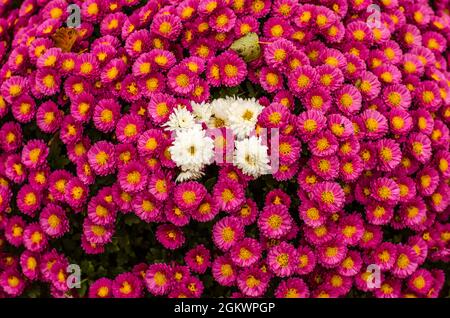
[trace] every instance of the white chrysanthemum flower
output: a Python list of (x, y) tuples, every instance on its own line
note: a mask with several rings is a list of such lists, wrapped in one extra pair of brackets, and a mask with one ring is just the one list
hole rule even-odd
[(193, 112), (193, 114), (198, 122), (204, 123), (208, 123), (212, 115), (212, 108), (211, 104), (203, 102), (199, 104), (199, 103), (192, 102), (191, 104)]
[(208, 127), (213, 128), (229, 127), (228, 126), (228, 113), (227, 111), (230, 106), (230, 105), (234, 100), (234, 98), (228, 97), (226, 98), (220, 98), (212, 101), (211, 103), (212, 115), (208, 123)]
[(163, 126), (166, 130), (173, 131), (192, 128), (195, 124), (194, 116), (193, 116), (191, 112), (184, 107), (183, 107), (179, 105), (174, 110), (172, 114), (170, 114), (169, 119)]
[(186, 170), (188, 171), (184, 171), (180, 172), (176, 179), (176, 182), (182, 182), (190, 180), (196, 180), (200, 178), (204, 175), (204, 172), (199, 170)]
[(252, 131), (254, 131), (257, 121), (259, 114), (262, 112), (263, 108), (254, 98), (250, 99), (246, 99), (237, 98), (230, 104), (227, 110), (228, 119), (229, 123), (228, 127), (232, 129), (233, 133), (236, 135), (238, 139), (242, 139), (249, 136)]
[(256, 178), (261, 175), (269, 173), (271, 168), (269, 164), (268, 147), (262, 144), (260, 139), (254, 136), (235, 142), (234, 165), (241, 169), (245, 174), (250, 175)]
[(198, 123), (191, 128), (176, 131), (176, 135), (172, 145), (169, 148), (172, 160), (185, 171), (192, 170), (199, 171), (206, 165), (211, 163), (214, 155), (214, 144), (212, 139), (206, 136), (205, 132)]

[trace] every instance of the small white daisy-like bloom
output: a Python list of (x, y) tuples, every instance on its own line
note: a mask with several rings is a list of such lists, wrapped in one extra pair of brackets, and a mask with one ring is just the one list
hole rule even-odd
[(212, 108), (211, 104), (203, 102), (199, 104), (199, 103), (192, 102), (191, 104), (193, 112), (193, 116), (194, 115), (197, 122), (204, 123), (208, 123), (212, 115)]
[(206, 165), (212, 163), (214, 152), (214, 143), (212, 139), (206, 135), (206, 133), (199, 124), (195, 124), (194, 126), (188, 129), (177, 130), (172, 146), (169, 147), (169, 151), (172, 159), (183, 171), (200, 171)]
[(181, 171), (177, 177), (176, 180), (176, 182), (182, 182), (190, 180), (196, 180), (200, 178), (204, 175), (204, 172), (200, 170), (188, 170), (184, 171)]
[(230, 105), (234, 100), (234, 98), (230, 97), (226, 97), (228, 98), (220, 98), (212, 101), (211, 103), (212, 115), (208, 123), (208, 127), (211, 128), (217, 128), (228, 127), (229, 122), (228, 117), (228, 111), (227, 111), (230, 106)]
[(259, 114), (262, 112), (263, 108), (254, 98), (250, 99), (245, 99), (237, 98), (231, 102), (227, 110), (228, 119), (229, 123), (228, 127), (232, 129), (233, 133), (236, 135), (238, 139), (242, 139), (249, 136), (255, 128)]
[(260, 139), (254, 136), (235, 142), (234, 165), (241, 169), (245, 174), (250, 175), (256, 178), (261, 175), (268, 174), (271, 168), (269, 164), (268, 147), (262, 144)]
[(168, 120), (165, 124), (161, 125), (167, 130), (172, 131), (174, 131), (193, 128), (192, 127), (195, 125), (195, 121), (194, 117), (191, 112), (184, 107), (178, 105), (170, 115)]

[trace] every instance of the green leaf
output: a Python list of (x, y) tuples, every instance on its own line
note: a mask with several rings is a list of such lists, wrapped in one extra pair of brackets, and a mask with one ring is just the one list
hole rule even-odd
[(250, 62), (259, 58), (261, 54), (261, 50), (259, 42), (259, 36), (255, 33), (251, 32), (233, 42), (229, 49), (234, 51), (243, 58), (245, 62)]

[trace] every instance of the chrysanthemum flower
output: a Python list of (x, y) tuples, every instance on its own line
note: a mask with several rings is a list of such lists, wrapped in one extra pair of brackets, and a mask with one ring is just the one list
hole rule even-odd
[(112, 285), (113, 281), (107, 278), (103, 277), (91, 283), (89, 287), (89, 298), (111, 298), (112, 296)]
[(259, 260), (261, 256), (262, 250), (260, 243), (254, 239), (250, 238), (244, 238), (243, 240), (237, 243), (231, 247), (230, 252), (230, 257), (234, 264), (240, 267), (248, 267), (253, 265)]
[(343, 206), (344, 200), (345, 195), (342, 189), (337, 183), (333, 182), (320, 182), (313, 188), (312, 195), (314, 199), (319, 205), (320, 208), (327, 212), (335, 212)]
[(53, 237), (60, 237), (66, 233), (69, 229), (69, 223), (66, 215), (63, 209), (58, 205), (52, 203), (45, 206), (41, 212), (39, 218), (39, 223), (42, 229), (48, 236)]
[(35, 212), (40, 208), (42, 200), (42, 193), (34, 189), (28, 184), (22, 187), (18, 192), (16, 202), (19, 209), (22, 213), (32, 216), (34, 216)]
[(38, 223), (30, 223), (25, 229), (23, 233), (23, 238), (24, 246), (29, 250), (33, 252), (41, 252), (47, 247), (48, 241), (47, 237)]
[(47, 145), (41, 140), (29, 140), (22, 150), (22, 163), (28, 168), (34, 169), (42, 165), (46, 162), (48, 153), (49, 151)]
[(196, 273), (203, 274), (211, 265), (210, 256), (210, 252), (205, 246), (200, 244), (194, 248), (187, 252), (184, 258), (187, 265), (189, 266), (190, 270)]
[(316, 70), (310, 66), (306, 65), (295, 69), (294, 71), (289, 74), (288, 81), (288, 85), (291, 90), (298, 96), (302, 94), (311, 89), (318, 79), (318, 75)]
[(112, 291), (115, 298), (138, 298), (142, 295), (142, 291), (143, 285), (141, 280), (132, 273), (122, 273), (117, 276), (114, 280), (112, 284)]
[(392, 269), (391, 268), (391, 272), (395, 277), (402, 278), (408, 277), (410, 275), (415, 271), (418, 265), (416, 261), (416, 257), (414, 252), (411, 247), (404, 245), (399, 245), (397, 248), (397, 256)]
[(87, 154), (88, 160), (91, 167), (96, 174), (101, 175), (107, 175), (113, 172), (115, 167), (115, 163), (114, 146), (113, 144), (106, 141), (99, 141), (90, 148)]
[(83, 225), (83, 232), (88, 242), (94, 244), (98, 244), (102, 245), (110, 242), (113, 234), (113, 230), (111, 227), (94, 224), (90, 219), (86, 218), (85, 219)]
[(144, 281), (147, 288), (152, 294), (157, 296), (160, 295), (165, 295), (170, 292), (171, 287), (172, 283), (171, 276), (171, 270), (169, 266), (163, 263), (156, 263), (158, 264), (153, 264), (149, 266), (145, 273)]
[(408, 287), (413, 291), (421, 295), (427, 295), (431, 288), (433, 284), (434, 279), (432, 275), (428, 270), (424, 269), (419, 269), (411, 275), (408, 280)]
[(285, 242), (283, 242), (276, 246), (271, 248), (268, 253), (267, 260), (269, 269), (273, 271), (277, 276), (282, 277), (287, 277), (292, 275), (296, 270), (298, 265), (299, 257), (296, 249), (292, 245)]
[(0, 285), (7, 294), (13, 297), (16, 297), (21, 295), (24, 290), (26, 286), (26, 283), (24, 278), (17, 271), (13, 270), (6, 270), (8, 271), (3, 271), (0, 275)]
[(81, 208), (87, 200), (89, 194), (89, 190), (85, 184), (77, 177), (74, 177), (69, 180), (65, 186), (65, 191), (64, 196), (65, 202), (75, 209)]
[(213, 262), (211, 268), (212, 274), (214, 278), (220, 285), (225, 286), (231, 286), (235, 284), (236, 277), (237, 275), (237, 271), (232, 261), (229, 257), (225, 256), (218, 256)]
[(151, 24), (150, 29), (153, 33), (157, 34), (165, 38), (172, 40), (176, 39), (180, 33), (182, 28), (181, 20), (178, 16), (174, 15), (170, 15), (158, 14), (154, 18)]
[(12, 245), (16, 247), (17, 247), (23, 244), (23, 233), (25, 229), (26, 224), (24, 220), (19, 216), (13, 216), (7, 220), (5, 227), (5, 237), (8, 242)]
[(185, 237), (182, 231), (177, 227), (171, 224), (163, 224), (159, 225), (156, 231), (156, 236), (159, 242), (166, 248), (172, 250), (179, 248), (183, 245), (185, 241)]
[(289, 215), (288, 210), (285, 206), (281, 205), (268, 205), (270, 206), (265, 206), (260, 215), (257, 222), (260, 230), (263, 235), (269, 238), (273, 238), (277, 239), (287, 234), (290, 230), (292, 226), (293, 220), (291, 216)]
[(215, 245), (220, 249), (224, 251), (228, 250), (239, 241), (244, 237), (244, 228), (242, 222), (238, 219), (234, 217), (225, 217), (216, 222), (213, 227), (212, 232), (212, 238)]
[(260, 268), (254, 266), (254, 267), (247, 268), (242, 271), (238, 274), (237, 281), (237, 285), (243, 294), (252, 297), (262, 296), (266, 290), (269, 282), (269, 278), (268, 274), (263, 272)]
[(298, 278), (291, 278), (282, 281), (278, 286), (275, 292), (275, 297), (280, 298), (308, 298), (310, 294), (308, 286), (302, 279)]
[(147, 186), (148, 176), (147, 172), (144, 165), (138, 161), (133, 161), (124, 166), (119, 169), (118, 176), (119, 183), (123, 190), (131, 193), (135, 193), (143, 190)]
[(18, 98), (12, 103), (11, 107), (12, 113), (14, 117), (18, 122), (23, 123), (27, 123), (33, 120), (35, 113), (35, 109), (36, 107), (34, 99), (28, 95), (24, 94)]
[(381, 139), (377, 144), (377, 149), (379, 162), (380, 166), (377, 168), (382, 171), (390, 171), (399, 165), (402, 158), (402, 154), (399, 146), (394, 140), (390, 139)]

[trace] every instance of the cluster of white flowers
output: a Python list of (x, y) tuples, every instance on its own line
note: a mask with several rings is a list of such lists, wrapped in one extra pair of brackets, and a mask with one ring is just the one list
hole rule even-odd
[(182, 170), (177, 179), (179, 181), (201, 178), (205, 166), (212, 163), (214, 155), (214, 141), (208, 136), (206, 131), (203, 127), (209, 129), (226, 128), (232, 130), (235, 148), (232, 163), (246, 174), (256, 177), (270, 172), (268, 147), (262, 143), (261, 138), (252, 135), (256, 125), (257, 119), (263, 108), (255, 99), (247, 99), (228, 97), (214, 100), (210, 103), (192, 103), (192, 113), (186, 109), (181, 107), (176, 108), (164, 125), (166, 129), (175, 133), (173, 145), (169, 148), (172, 159)]

